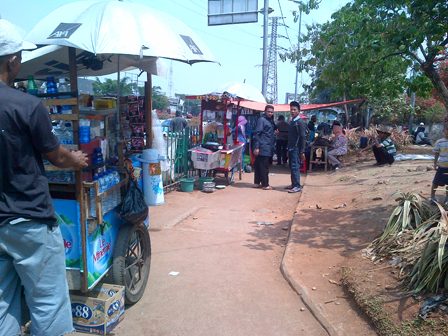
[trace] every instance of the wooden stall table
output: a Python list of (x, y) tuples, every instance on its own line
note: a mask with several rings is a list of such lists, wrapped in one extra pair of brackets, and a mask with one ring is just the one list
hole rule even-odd
[[(315, 145), (317, 146), (311, 146), (310, 157), (309, 167), (309, 171), (312, 171), (312, 165), (313, 163), (318, 164), (324, 163), (325, 169), (325, 171), (327, 171), (328, 159), (328, 146), (321, 146)], [(314, 155), (315, 152), (320, 149), (323, 152), (324, 156), (324, 161), (321, 160), (316, 158), (317, 159), (313, 159)]]

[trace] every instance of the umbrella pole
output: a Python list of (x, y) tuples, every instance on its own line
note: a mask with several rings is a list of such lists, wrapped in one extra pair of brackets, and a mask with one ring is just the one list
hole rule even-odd
[(147, 80), (145, 83), (145, 116), (146, 138), (146, 148), (152, 148), (153, 142), (153, 131), (152, 108), (152, 79), (151, 74), (147, 72)]
[(117, 149), (119, 162), (119, 166), (124, 166), (124, 155), (123, 144), (124, 138), (122, 141), (120, 132), (121, 128), (120, 111), (120, 61), (120, 55), (118, 55), (117, 74), (117, 106), (116, 121), (116, 125), (115, 130), (116, 128)]

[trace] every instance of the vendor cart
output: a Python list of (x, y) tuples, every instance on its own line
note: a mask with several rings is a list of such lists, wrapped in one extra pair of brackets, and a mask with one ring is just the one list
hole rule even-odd
[[(242, 178), (241, 172), (243, 163), (241, 159), (245, 144), (237, 141), (238, 133), (238, 125), (236, 125), (236, 132), (234, 138), (228, 136), (230, 132), (230, 123), (235, 113), (238, 121), (240, 99), (227, 94), (217, 95), (213, 94), (198, 96), (187, 96), (186, 99), (201, 99), (200, 130), (199, 134), (202, 145), (191, 149), (192, 154), (191, 158), (194, 168), (199, 170), (199, 176), (203, 175), (211, 175), (215, 178), (217, 174), (223, 173), (229, 186), (233, 181), (235, 170), (238, 165), (240, 166), (240, 173), (239, 178)], [(212, 141), (217, 147), (212, 150), (207, 145)]]
[[(124, 168), (123, 147), (119, 140), (117, 146), (119, 161), (117, 169), (120, 176), (120, 182), (105, 190), (101, 190), (98, 181), (90, 182), (93, 170), (112, 168), (103, 164), (97, 165), (91, 164), (87, 169), (74, 171), (70, 169), (62, 169), (49, 165), (44, 166), (48, 173), (64, 176), (75, 176), (74, 180), (61, 178), (59, 181), (49, 180), (49, 188), (54, 203), (57, 220), (62, 233), (66, 257), (67, 280), (70, 290), (88, 291), (103, 281), (125, 287), (125, 303), (130, 304), (137, 302), (143, 295), (148, 279), (150, 267), (151, 248), (148, 230), (148, 218), (143, 222), (128, 223), (119, 217), (121, 199), (125, 194), (129, 177)], [(70, 150), (90, 151), (98, 144), (92, 143), (79, 144), (79, 123), (82, 118), (101, 118), (105, 126), (104, 141), (110, 138), (107, 129), (114, 129), (117, 122), (117, 108), (87, 112), (79, 111), (78, 102), (76, 59), (76, 50), (68, 47), (70, 72), (71, 92), (39, 94), (46, 106), (59, 105), (72, 105), (72, 114), (51, 114), (51, 120), (69, 120), (73, 126), (73, 145), (63, 145)], [(72, 97), (67, 99), (53, 99), (68, 95)], [(146, 104), (145, 112), (150, 111), (150, 104)], [(104, 203), (110, 204), (104, 212)], [(40, 76), (35, 73), (36, 79)]]
[(192, 161), (194, 168), (199, 170), (199, 176), (211, 174), (214, 178), (218, 173), (223, 173), (228, 185), (232, 183), (234, 179), (235, 168), (241, 163), (242, 152), (244, 147), (244, 143), (237, 142), (232, 146), (227, 149), (221, 149), (214, 152), (209, 150), (205, 150), (200, 146), (190, 149)]

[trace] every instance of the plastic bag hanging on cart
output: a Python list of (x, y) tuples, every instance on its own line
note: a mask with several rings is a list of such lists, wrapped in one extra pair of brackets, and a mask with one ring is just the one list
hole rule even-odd
[(147, 217), (148, 215), (148, 207), (145, 200), (143, 193), (136, 182), (132, 178), (128, 171), (129, 179), (126, 194), (123, 199), (120, 211), (120, 217), (126, 221), (126, 222), (135, 223), (143, 222)]
[[(155, 110), (152, 111), (153, 127), (153, 133), (154, 137), (153, 148), (157, 148), (159, 154), (166, 157), (167, 149), (166, 142), (164, 138), (160, 121)], [(168, 160), (163, 160), (161, 161), (160, 162), (161, 170), (164, 171), (168, 171), (170, 167), (168, 162), (166, 161)]]

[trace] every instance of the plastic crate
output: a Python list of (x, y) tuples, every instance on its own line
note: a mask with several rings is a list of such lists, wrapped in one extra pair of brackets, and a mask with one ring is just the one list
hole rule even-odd
[(191, 150), (191, 159), (193, 163), (195, 169), (202, 169), (206, 170), (218, 168), (219, 166), (219, 159), (220, 151), (218, 151), (210, 153), (201, 152), (197, 150)]

